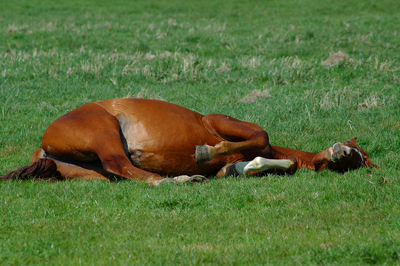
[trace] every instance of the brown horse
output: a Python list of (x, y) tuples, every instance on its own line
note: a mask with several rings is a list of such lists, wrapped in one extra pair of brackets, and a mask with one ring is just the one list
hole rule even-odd
[[(268, 172), (277, 173), (294, 173), (297, 169), (304, 168), (320, 171), (326, 168), (340, 172), (363, 167), (379, 167), (371, 162), (370, 158), (356, 143), (356, 138), (338, 143), (327, 149), (318, 153), (312, 153), (270, 145), (268, 134), (260, 126), (220, 114), (203, 115), (177, 105), (156, 100), (138, 99), (115, 99), (86, 104), (64, 115), (53, 122), (44, 133), (42, 141), (42, 148), (34, 152), (30, 165), (4, 175), (2, 179), (26, 178), (32, 176), (47, 178), (52, 176), (61, 179), (97, 179), (108, 180), (121, 179), (142, 180), (155, 186), (165, 182), (206, 181), (205, 176), (214, 175), (218, 176), (243, 174), (252, 175)], [(174, 178), (165, 178), (161, 176), (169, 176)]]

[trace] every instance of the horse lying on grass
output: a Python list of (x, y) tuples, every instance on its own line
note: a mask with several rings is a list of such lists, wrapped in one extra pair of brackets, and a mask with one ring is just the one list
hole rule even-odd
[(30, 166), (26, 166), (11, 172), (1, 177), (2, 180), (24, 179), (31, 177), (44, 178), (55, 178), (60, 180), (79, 179), (98, 179), (110, 181), (122, 179), (141, 180), (153, 185), (171, 182), (176, 183), (189, 181), (200, 182), (208, 180), (203, 176), (246, 175), (254, 175), (266, 173), (286, 173), (293, 174), (298, 169), (304, 168), (319, 171), (327, 168), (334, 171), (343, 172), (361, 167), (379, 167), (371, 162), (370, 156), (356, 145), (356, 138), (346, 141), (336, 143), (331, 147), (318, 153), (313, 153), (270, 145), (267, 132), (256, 124), (245, 122), (225, 115), (217, 114), (203, 115), (177, 105), (156, 100), (138, 99), (113, 99), (104, 101), (85, 104), (55, 120), (46, 130), (42, 139), (42, 148), (33, 153)]

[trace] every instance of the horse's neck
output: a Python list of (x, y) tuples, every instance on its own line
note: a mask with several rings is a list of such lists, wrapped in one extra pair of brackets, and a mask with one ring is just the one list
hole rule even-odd
[(298, 162), (298, 169), (305, 168), (312, 170), (315, 170), (315, 167), (313, 163), (313, 159), (317, 153), (314, 153), (297, 150), (289, 148), (275, 146), (271, 146), (271, 152), (274, 159), (284, 159), (288, 157), (288, 156), (292, 156), (296, 158)]

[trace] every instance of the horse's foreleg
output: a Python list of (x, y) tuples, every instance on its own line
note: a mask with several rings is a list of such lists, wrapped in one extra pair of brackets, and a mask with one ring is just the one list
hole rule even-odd
[[(285, 159), (291, 156), (292, 156), (296, 158), (298, 162), (298, 169), (305, 168), (307, 169), (314, 170), (315, 168), (313, 161), (314, 157), (318, 154), (317, 153), (305, 152), (306, 151), (297, 150), (289, 148), (276, 146), (271, 146), (271, 152), (272, 158), (277, 159)], [(325, 155), (324, 151), (320, 153), (323, 157)]]
[(260, 173), (269, 170), (274, 170), (272, 171), (280, 170), (285, 173), (294, 174), (297, 169), (297, 161), (294, 157), (290, 157), (287, 159), (268, 159), (261, 157), (257, 157), (251, 161), (242, 162), (238, 162), (234, 164), (228, 165), (222, 169), (220, 173), (217, 174), (217, 176), (226, 175), (231, 175), (233, 176), (242, 174), (247, 175), (252, 172), (256, 172)]

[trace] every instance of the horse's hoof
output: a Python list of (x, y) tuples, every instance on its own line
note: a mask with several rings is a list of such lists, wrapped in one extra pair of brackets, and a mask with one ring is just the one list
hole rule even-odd
[(292, 156), (288, 156), (290, 157), (285, 158), (292, 161), (294, 163), (288, 168), (289, 169), (285, 172), (290, 175), (294, 175), (296, 172), (298, 168), (298, 162), (296, 158)]
[(157, 186), (166, 184), (170, 184), (170, 183), (174, 184), (178, 184), (179, 183), (175, 180), (171, 178), (164, 178), (164, 179), (157, 181), (158, 182), (154, 185)]
[(229, 164), (223, 167), (223, 175), (227, 176), (231, 176), (234, 177), (239, 176), (239, 174), (237, 170), (236, 169), (235, 164)]
[(190, 183), (209, 183), (209, 181), (205, 176), (199, 175), (194, 175), (190, 177)]
[(208, 145), (200, 145), (202, 146), (197, 145), (196, 148), (195, 154), (196, 160), (197, 165), (200, 165), (210, 160), (210, 157)]

